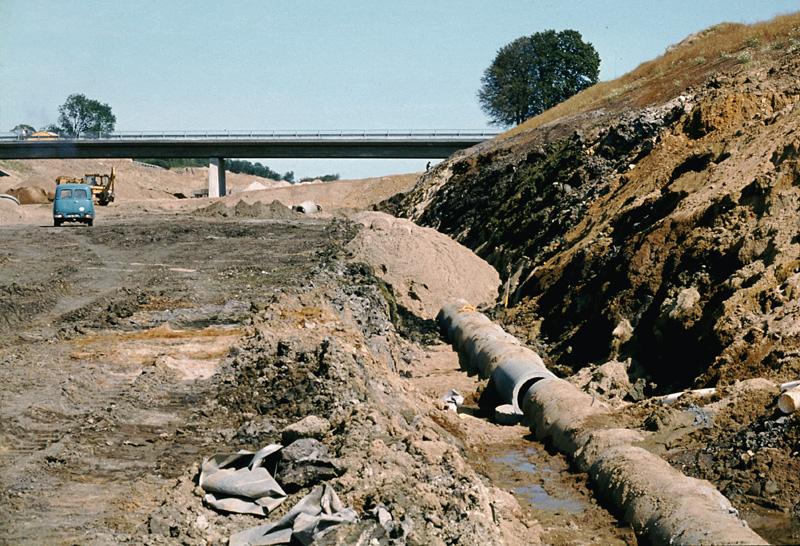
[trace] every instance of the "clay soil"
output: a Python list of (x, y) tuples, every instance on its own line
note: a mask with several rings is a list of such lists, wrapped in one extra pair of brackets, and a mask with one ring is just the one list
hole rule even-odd
[[(243, 208), (176, 211), (172, 200), (144, 205), (126, 202), (100, 209), (95, 226), (52, 227), (49, 205), (30, 205), (6, 213), (0, 255), (0, 417), (0, 544), (226, 544), (229, 535), (264, 522), (254, 516), (222, 514), (205, 506), (196, 483), (200, 460), (216, 453), (258, 448), (281, 439), (280, 430), (311, 414), (327, 418), (332, 426), (322, 441), (347, 470), (331, 481), (344, 503), (364, 517), (360, 523), (332, 537), (329, 543), (353, 543), (368, 535), (381, 544), (602, 544), (636, 544), (633, 532), (598, 504), (583, 475), (573, 473), (564, 459), (532, 440), (526, 427), (498, 427), (480, 402), (487, 384), (460, 371), (457, 356), (441, 340), (433, 322), (413, 317), (394, 302), (391, 292), (367, 267), (347, 263), (344, 248), (357, 232), (356, 224), (332, 216), (308, 217), (265, 204), (246, 215)], [(398, 527), (393, 537), (365, 514), (380, 502), (386, 504)], [(453, 387), (468, 397), (460, 414), (447, 409), (437, 400)], [(312, 485), (292, 492), (277, 515), (285, 513)]]

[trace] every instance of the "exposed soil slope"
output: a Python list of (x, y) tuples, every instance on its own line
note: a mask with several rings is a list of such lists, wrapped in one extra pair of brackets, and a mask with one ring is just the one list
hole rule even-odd
[[(684, 445), (672, 437), (664, 454), (682, 468), (711, 479), (742, 508), (752, 501), (787, 511), (800, 512), (800, 494), (794, 478), (798, 472), (798, 420), (775, 415), (776, 383), (800, 378), (800, 216), (800, 84), (799, 14), (774, 22), (782, 30), (767, 43), (754, 38), (732, 44), (727, 51), (709, 49), (724, 28), (703, 32), (660, 61), (661, 70), (602, 100), (575, 98), (572, 109), (545, 123), (532, 122), (456, 156), (424, 175), (414, 190), (383, 203), (378, 208), (440, 230), (472, 249), (500, 271), (510, 307), (495, 310), (510, 330), (539, 349), (552, 369), (566, 376), (585, 367), (628, 358), (631, 380), (642, 377), (640, 397), (696, 387), (736, 388), (736, 382), (753, 377), (771, 380), (746, 406), (734, 405), (736, 418), (723, 418), (714, 426), (687, 426), (693, 440)], [(684, 47), (700, 52), (706, 43), (707, 58), (675, 62)], [(778, 489), (764, 494), (763, 484), (772, 478)], [(639, 408), (643, 420), (655, 410)]]
[(381, 207), (443, 231), (489, 260), (511, 284), (507, 295), (516, 306), (508, 318), (547, 345), (553, 363), (575, 369), (622, 352), (640, 359), (662, 387), (704, 386), (760, 374), (784, 380), (800, 374), (800, 359), (789, 357), (795, 349), (791, 317), (796, 314), (792, 303), (798, 252), (798, 172), (800, 109), (795, 108), (800, 92), (795, 75), (800, 67), (800, 49), (776, 51), (762, 62), (708, 75), (708, 80), (673, 99), (635, 110), (618, 103), (599, 111), (582, 112), (542, 128), (486, 143), (450, 160), (423, 177), (415, 189), (386, 203)]

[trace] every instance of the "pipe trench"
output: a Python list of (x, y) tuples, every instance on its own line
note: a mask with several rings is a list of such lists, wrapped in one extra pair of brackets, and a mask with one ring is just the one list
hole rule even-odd
[(547, 441), (571, 459), (579, 470), (588, 474), (603, 495), (613, 503), (638, 534), (646, 535), (653, 544), (768, 544), (748, 527), (729, 502), (710, 482), (689, 477), (670, 466), (665, 460), (634, 444), (645, 439), (639, 431), (613, 427), (609, 407), (548, 371), (541, 358), (463, 300), (449, 300), (443, 306), (437, 318), (440, 326), (457, 352), (464, 368), (485, 378), (489, 378), (501, 399), (523, 415), (525, 422), (540, 440)]

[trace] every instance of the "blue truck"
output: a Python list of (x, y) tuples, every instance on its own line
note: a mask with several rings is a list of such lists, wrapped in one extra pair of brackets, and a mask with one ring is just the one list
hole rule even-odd
[(80, 222), (92, 227), (95, 214), (94, 209), (91, 186), (87, 184), (69, 183), (57, 185), (53, 209), (54, 226), (59, 227), (65, 222)]

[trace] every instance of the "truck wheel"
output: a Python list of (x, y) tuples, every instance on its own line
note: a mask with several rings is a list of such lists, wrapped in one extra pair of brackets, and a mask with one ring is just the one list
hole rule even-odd
[(91, 227), (93, 224), (93, 219), (90, 219), (86, 221), (87, 226)]
[(54, 227), (60, 227), (62, 224), (62, 220), (58, 219), (54, 219)]

